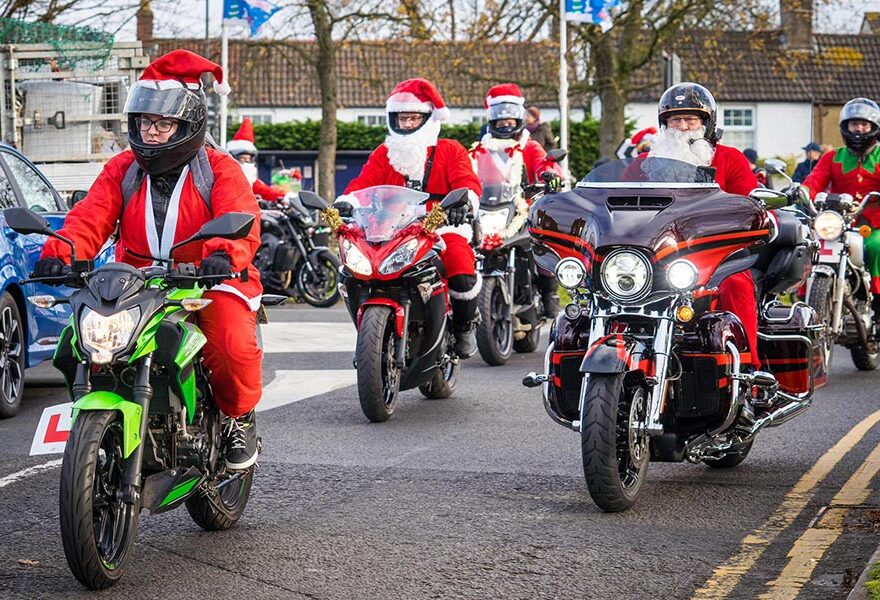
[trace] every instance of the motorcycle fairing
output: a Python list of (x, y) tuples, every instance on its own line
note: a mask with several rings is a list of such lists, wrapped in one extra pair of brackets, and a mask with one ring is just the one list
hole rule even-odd
[[(373, 269), (371, 274), (367, 276), (351, 272), (352, 277), (363, 280), (393, 281), (400, 277), (401, 272), (405, 271), (421, 261), (433, 248), (434, 244), (441, 238), (438, 234), (425, 232), (419, 222), (398, 233), (392, 240), (376, 244), (367, 241), (362, 231), (350, 226), (348, 232), (342, 236), (355, 246), (368, 260)], [(412, 260), (399, 271), (383, 274), (379, 272), (379, 268), (385, 260), (401, 247), (412, 239), (418, 239), (419, 244)], [(345, 264), (344, 253), (340, 243), (340, 253)]]
[(363, 302), (358, 308), (356, 326), (359, 331), (364, 311), (367, 306), (374, 305), (383, 306), (391, 308), (395, 317), (395, 332), (398, 337), (403, 337), (404, 333), (405, 311), (404, 307), (397, 301), (390, 298), (382, 297), (372, 297)]
[(596, 341), (586, 352), (580, 367), (580, 371), (585, 373), (606, 374), (617, 374), (637, 370), (643, 372), (646, 376), (651, 374), (652, 362), (645, 358), (646, 352), (646, 345), (630, 334), (620, 333), (605, 335)]

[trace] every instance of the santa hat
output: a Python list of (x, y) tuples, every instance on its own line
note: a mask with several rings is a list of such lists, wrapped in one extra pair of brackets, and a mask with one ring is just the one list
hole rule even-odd
[(190, 89), (201, 89), (201, 75), (210, 72), (214, 77), (213, 90), (220, 95), (228, 95), (232, 89), (224, 79), (222, 67), (211, 61), (190, 51), (181, 49), (170, 52), (156, 59), (144, 69), (139, 81), (152, 81), (157, 83), (160, 89), (176, 87), (186, 87)]
[(648, 127), (638, 132), (632, 136), (631, 140), (633, 145), (638, 146), (640, 143), (645, 142), (649, 143), (653, 141), (654, 137), (657, 133), (657, 129), (654, 127)]
[(514, 103), (523, 106), (525, 101), (522, 92), (516, 84), (510, 83), (493, 86), (489, 91), (484, 101), (484, 107), (487, 108), (494, 105), (504, 103)]
[(393, 89), (386, 102), (386, 109), (387, 113), (400, 112), (433, 112), (432, 118), (436, 121), (444, 121), (450, 116), (450, 112), (436, 87), (429, 81), (419, 78), (406, 80), (400, 83)]
[(258, 152), (255, 143), (255, 139), (252, 120), (248, 117), (245, 117), (242, 122), (238, 130), (232, 139), (227, 143), (226, 148), (229, 153), (233, 155), (243, 153), (256, 155)]

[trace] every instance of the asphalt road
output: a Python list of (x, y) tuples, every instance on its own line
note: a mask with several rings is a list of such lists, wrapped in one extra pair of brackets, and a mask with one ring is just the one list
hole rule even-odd
[[(124, 579), (108, 593), (86, 593), (68, 571), (58, 532), (58, 467), (21, 472), (61, 456), (26, 456), (43, 407), (67, 401), (56, 375), (44, 366), (32, 371), (24, 407), (16, 418), (0, 422), (0, 598), (395, 598), (626, 598), (755, 597), (844, 598), (880, 540), (876, 523), (880, 496), (871, 489), (880, 458), (870, 453), (880, 444), (880, 424), (849, 435), (845, 449), (826, 455), (855, 425), (878, 410), (879, 373), (857, 373), (843, 348), (837, 350), (830, 384), (818, 393), (811, 411), (788, 424), (761, 434), (745, 464), (728, 472), (690, 464), (651, 464), (645, 495), (633, 509), (621, 514), (602, 514), (591, 501), (582, 478), (578, 436), (552, 423), (542, 409), (539, 393), (519, 385), (524, 372), (540, 369), (541, 353), (515, 356), (506, 367), (489, 368), (477, 357), (465, 363), (454, 399), (426, 402), (417, 391), (404, 392), (395, 416), (385, 424), (368, 424), (358, 405), (351, 362), (353, 333), (343, 309), (319, 310), (294, 306), (274, 309), (266, 332), (266, 396), (272, 407), (257, 416), (264, 447), (248, 510), (235, 529), (220, 533), (203, 533), (182, 509), (156, 516), (143, 513), (133, 556)], [(800, 478), (822, 466), (828, 475), (799, 483)], [(824, 540), (829, 548), (814, 560), (815, 539)], [(729, 567), (746, 552), (740, 569)], [(846, 495), (862, 482), (862, 492)]]

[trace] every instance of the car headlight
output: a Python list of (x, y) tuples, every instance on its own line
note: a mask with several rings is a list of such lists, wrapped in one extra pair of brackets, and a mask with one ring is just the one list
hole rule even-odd
[(698, 279), (699, 274), (697, 268), (689, 261), (683, 260), (677, 260), (670, 264), (667, 270), (667, 278), (670, 285), (679, 290), (685, 290), (689, 289), (695, 285)]
[(558, 262), (555, 271), (557, 279), (562, 286), (567, 289), (575, 289), (583, 282), (586, 274), (586, 270), (581, 261), (572, 257), (562, 259)]
[(140, 318), (140, 307), (136, 307), (107, 316), (104, 316), (88, 308), (84, 308), (79, 324), (81, 339), (84, 348), (91, 352), (91, 361), (96, 364), (108, 364), (112, 359), (113, 353), (126, 347), (129, 343), (136, 326)]
[(481, 229), (484, 235), (502, 234), (506, 228), (510, 211), (510, 207), (506, 207), (498, 210), (485, 210), (481, 209), (479, 212), (479, 220)]
[(650, 290), (651, 276), (651, 267), (647, 259), (641, 254), (627, 250), (618, 250), (608, 255), (602, 263), (601, 274), (603, 286), (610, 294), (624, 300), (634, 300), (646, 294)]
[(381, 263), (379, 270), (381, 274), (386, 275), (397, 272), (404, 268), (411, 263), (419, 246), (418, 240), (414, 238), (404, 244), (398, 248)]
[(355, 273), (366, 276), (372, 275), (372, 266), (366, 256), (358, 249), (356, 245), (347, 239), (344, 239), (341, 246), (342, 252), (341, 256), (345, 265)]
[(836, 212), (832, 211), (823, 211), (816, 216), (813, 226), (820, 238), (824, 240), (835, 240), (839, 238), (844, 230), (845, 224), (843, 217)]

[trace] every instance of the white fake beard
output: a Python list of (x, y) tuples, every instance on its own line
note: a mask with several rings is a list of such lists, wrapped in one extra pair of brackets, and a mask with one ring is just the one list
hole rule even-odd
[(529, 132), (524, 129), (518, 137), (512, 138), (497, 138), (488, 133), (485, 134), (481, 140), (481, 144), (489, 150), (503, 150), (519, 145), (524, 147), (529, 138)]
[(423, 177), (428, 148), (437, 144), (441, 123), (429, 117), (428, 122), (415, 132), (407, 134), (389, 133), (384, 142), (388, 150), (388, 156), (389, 162), (394, 169), (408, 179), (421, 181)]
[(242, 170), (249, 184), (253, 185), (256, 181), (258, 177), (258, 173), (257, 166), (252, 163), (239, 163)]
[(697, 166), (710, 166), (714, 155), (714, 147), (704, 138), (705, 132), (705, 126), (693, 131), (682, 131), (661, 126), (660, 132), (654, 138), (649, 156), (677, 160)]

